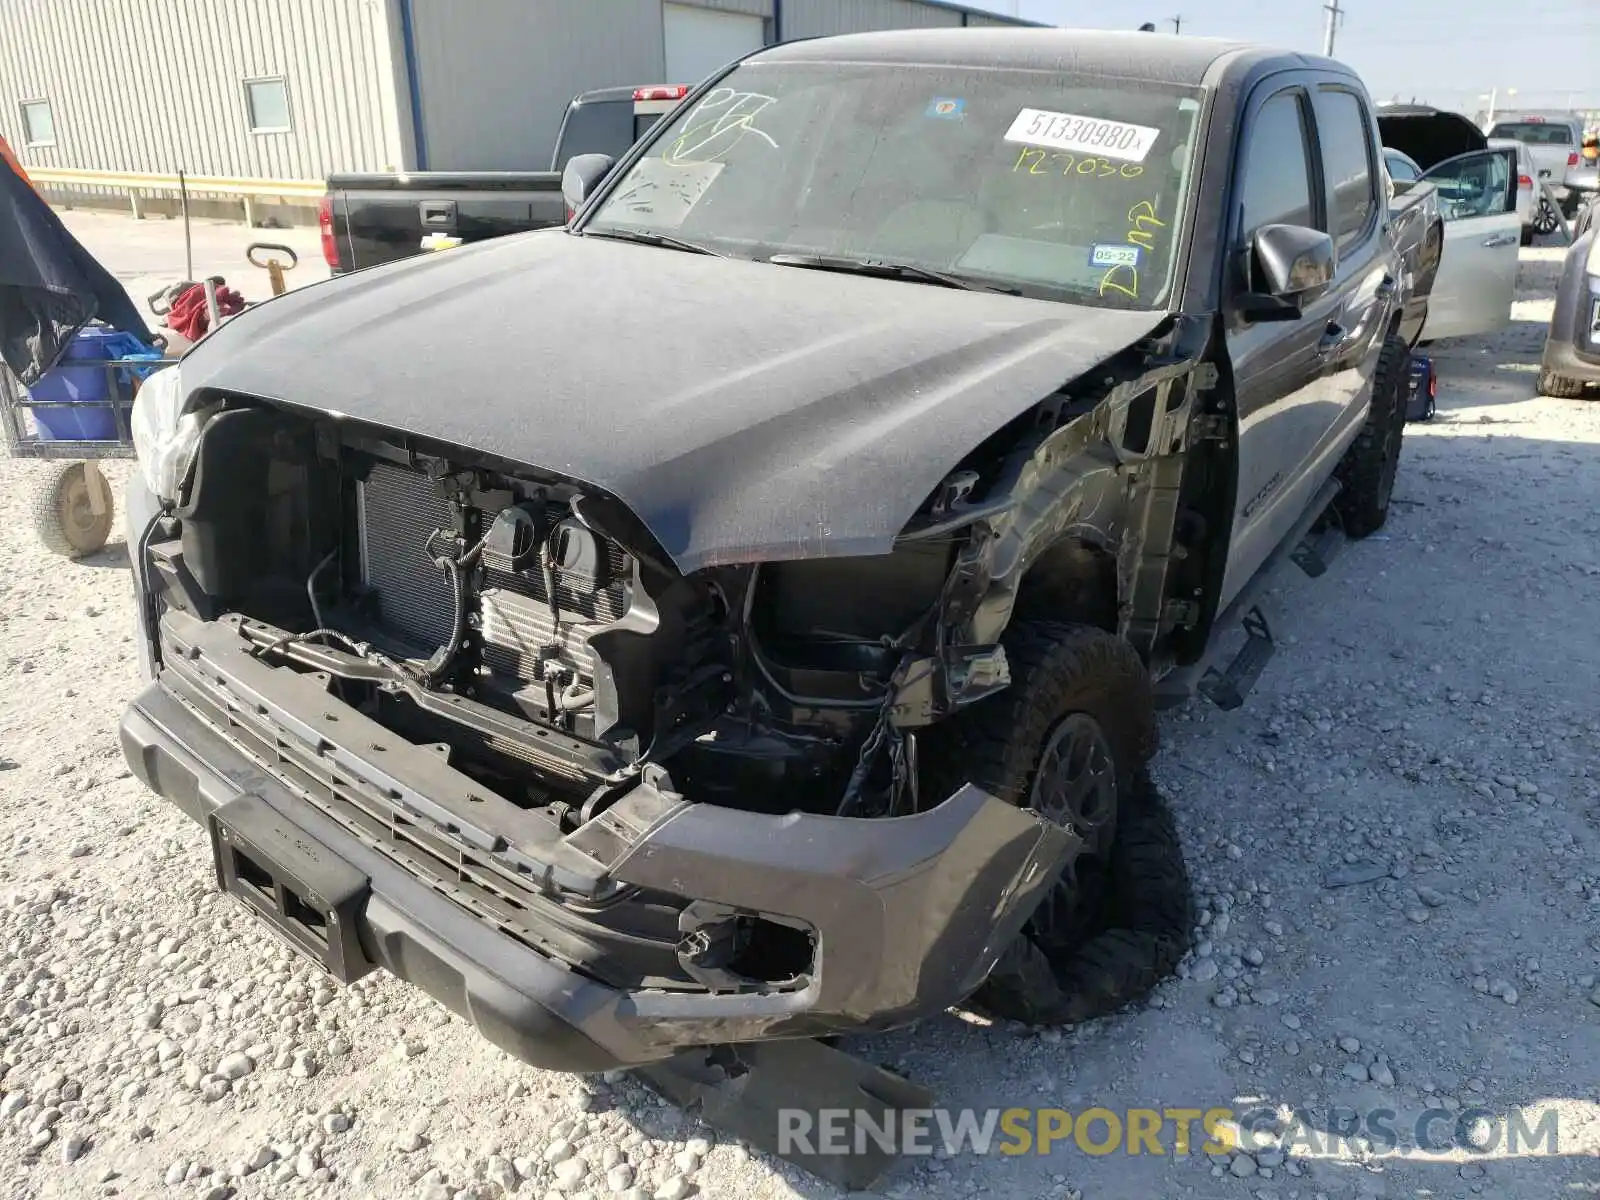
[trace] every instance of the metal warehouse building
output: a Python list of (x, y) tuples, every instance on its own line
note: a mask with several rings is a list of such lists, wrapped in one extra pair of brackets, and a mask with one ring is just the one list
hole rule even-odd
[(171, 176), (179, 171), (220, 181), (319, 181), (332, 171), (461, 170), (534, 170), (547, 168), (564, 107), (580, 91), (609, 86), (695, 82), (732, 58), (775, 41), (870, 29), (1021, 23), (937, 0), (0, 0), (0, 131), (27, 168), (62, 179), (77, 173)]

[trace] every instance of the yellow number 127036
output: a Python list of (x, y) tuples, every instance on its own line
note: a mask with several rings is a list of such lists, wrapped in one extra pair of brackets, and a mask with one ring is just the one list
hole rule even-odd
[(1059, 166), (1059, 174), (1063, 176), (1075, 175), (1093, 178), (1111, 178), (1136, 179), (1144, 173), (1144, 166), (1136, 163), (1115, 163), (1103, 158), (1090, 156), (1081, 158), (1066, 152), (1051, 152), (1035, 148), (1023, 148), (1013, 166), (1013, 172), (1037, 175), (1055, 175)]

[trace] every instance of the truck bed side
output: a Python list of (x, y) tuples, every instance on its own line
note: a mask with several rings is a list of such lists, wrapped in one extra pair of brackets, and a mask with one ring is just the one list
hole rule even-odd
[(436, 232), (472, 242), (562, 224), (566, 217), (559, 173), (550, 172), (417, 172), (406, 174), (340, 174), (328, 178), (334, 237), (339, 259), (336, 274), (418, 254), (423, 237)]
[(1438, 207), (1437, 188), (1431, 182), (1421, 181), (1408, 184), (1389, 199), (1389, 213), (1393, 237), (1403, 265), (1401, 336), (1413, 345), (1420, 334), (1426, 319), (1429, 299), (1443, 249), (1443, 227)]

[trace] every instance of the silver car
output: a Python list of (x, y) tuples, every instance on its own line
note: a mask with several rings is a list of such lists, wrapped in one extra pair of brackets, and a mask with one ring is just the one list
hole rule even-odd
[(1571, 400), (1594, 396), (1600, 385), (1600, 219), (1600, 200), (1595, 200), (1581, 211), (1574, 225), (1574, 240), (1565, 257), (1538, 378), (1538, 389), (1542, 394)]

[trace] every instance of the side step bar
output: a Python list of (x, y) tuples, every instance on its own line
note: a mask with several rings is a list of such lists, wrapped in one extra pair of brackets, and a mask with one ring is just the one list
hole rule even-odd
[(1250, 609), (1241, 620), (1248, 638), (1232, 661), (1222, 670), (1212, 667), (1207, 670), (1197, 685), (1198, 692), (1224, 711), (1241, 707), (1275, 653), (1275, 645), (1264, 614), (1258, 606)]
[(1324, 574), (1347, 542), (1342, 526), (1331, 508), (1327, 511), (1332, 518), (1326, 527), (1314, 534), (1308, 533), (1296, 546), (1291, 559), (1310, 578), (1319, 578)]
[[(1212, 622), (1211, 645), (1199, 661), (1173, 669), (1156, 682), (1154, 690), (1157, 708), (1176, 707), (1199, 693), (1226, 710), (1240, 706), (1263, 672), (1274, 650), (1270, 629), (1256, 601), (1282, 566), (1292, 560), (1313, 578), (1324, 573), (1344, 536), (1334, 525), (1308, 541), (1311, 530), (1328, 509), (1342, 485), (1331, 477), (1319, 490), (1298, 521), (1224, 611)], [(1221, 652), (1216, 648), (1218, 635), (1239, 621), (1248, 633), (1245, 645), (1224, 668), (1219, 666)]]

